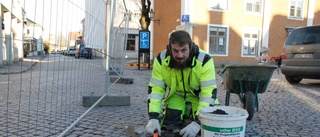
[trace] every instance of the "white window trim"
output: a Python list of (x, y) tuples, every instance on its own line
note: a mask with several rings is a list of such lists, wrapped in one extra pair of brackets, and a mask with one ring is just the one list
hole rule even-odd
[(226, 0), (227, 2), (227, 9), (226, 10), (212, 9), (209, 7), (210, 6), (208, 2), (208, 9), (210, 11), (223, 12), (227, 12), (231, 9), (230, 4), (231, 6), (230, 1), (231, 0)]
[(302, 6), (301, 15), (302, 17), (301, 18), (293, 17), (290, 16), (290, 11), (291, 1), (293, 0), (289, 0), (288, 3), (288, 11), (287, 18), (291, 20), (303, 20), (304, 18), (304, 9), (306, 9), (305, 4), (306, 6), (305, 1), (306, 0), (302, 0)]
[(258, 16), (262, 16), (262, 12), (264, 4), (263, 6), (263, 0), (260, 0), (260, 11), (258, 12), (246, 11), (247, 0), (245, 0), (244, 3), (244, 13), (250, 15)]
[(262, 38), (261, 33), (262, 35), (261, 30), (260, 28), (248, 27), (244, 27), (243, 30), (241, 40), (242, 40), (241, 45), (241, 57), (254, 58), (258, 55), (256, 55), (252, 56), (254, 55), (249, 56), (247, 55), (243, 55), (243, 51), (244, 39), (244, 33), (248, 31), (258, 31), (258, 36), (259, 34), (258, 39), (259, 39), (258, 42), (258, 47), (257, 51), (259, 55), (261, 47), (261, 38), (262, 40), (261, 36)]
[[(229, 34), (230, 36), (229, 31), (229, 25), (213, 24), (208, 24), (207, 31), (207, 46), (206, 50), (207, 48), (206, 52), (211, 56), (224, 56), (222, 57), (228, 56), (229, 40)], [(225, 55), (217, 54), (210, 54), (209, 51), (209, 46), (210, 34), (210, 30), (209, 32), (210, 27), (223, 27), (227, 28), (226, 43), (226, 53)]]

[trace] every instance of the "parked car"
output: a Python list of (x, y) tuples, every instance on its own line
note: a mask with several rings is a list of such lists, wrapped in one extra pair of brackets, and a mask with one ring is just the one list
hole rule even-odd
[(97, 57), (97, 54), (95, 50), (92, 50), (92, 57)]
[(65, 55), (70, 56), (74, 56), (75, 54), (75, 50), (77, 49), (73, 48), (68, 48), (67, 50), (67, 54)]
[(286, 80), (290, 83), (299, 83), (303, 78), (314, 79), (320, 79), (320, 25), (315, 26), (310, 26), (298, 28), (293, 30), (288, 36), (285, 42), (284, 47), (285, 58), (283, 60), (282, 58), (281, 71), (285, 76)]
[(62, 54), (63, 50), (57, 50), (57, 54)]
[(92, 59), (93, 55), (93, 49), (91, 48), (84, 47), (86, 46), (84, 44), (80, 44), (78, 45), (77, 45), (75, 53), (75, 58), (79, 58), (78, 59), (81, 57), (87, 58), (88, 59)]
[(62, 54), (65, 55), (67, 55), (68, 51), (66, 48), (65, 50), (63, 50)]

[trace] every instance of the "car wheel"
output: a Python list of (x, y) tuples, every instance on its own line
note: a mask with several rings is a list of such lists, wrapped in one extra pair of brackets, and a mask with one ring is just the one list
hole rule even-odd
[(290, 83), (298, 83), (303, 79), (301, 78), (300, 78), (292, 76), (285, 75), (286, 80)]

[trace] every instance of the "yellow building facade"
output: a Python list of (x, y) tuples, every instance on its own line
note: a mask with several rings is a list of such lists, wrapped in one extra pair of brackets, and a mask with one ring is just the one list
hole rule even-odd
[(320, 24), (320, 0), (232, 0), (165, 0), (157, 1), (153, 1), (155, 11), (154, 20), (150, 30), (154, 32), (153, 43), (153, 55), (154, 57), (163, 50), (164, 50), (168, 42), (168, 34), (175, 29), (185, 29), (191, 34), (194, 42), (213, 57), (217, 65), (244, 62), (255, 62), (257, 57), (264, 48), (269, 48), (269, 56), (280, 56), (282, 51), (284, 42), (288, 33), (293, 29), (298, 27), (315, 25)]

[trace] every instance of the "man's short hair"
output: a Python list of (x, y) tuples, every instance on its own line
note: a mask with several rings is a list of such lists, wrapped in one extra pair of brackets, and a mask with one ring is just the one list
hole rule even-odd
[(180, 44), (178, 45), (188, 44), (190, 48), (192, 44), (192, 42), (191, 38), (188, 32), (184, 30), (176, 30), (172, 32), (171, 31), (169, 38), (169, 44), (171, 47), (171, 44)]

